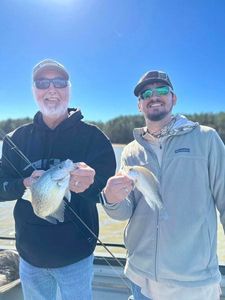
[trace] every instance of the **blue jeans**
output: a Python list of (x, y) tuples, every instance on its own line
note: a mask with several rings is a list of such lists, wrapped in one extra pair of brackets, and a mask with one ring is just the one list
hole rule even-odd
[[(20, 259), (20, 277), (24, 296), (24, 300), (54, 300), (58, 299), (67, 300), (92, 300), (92, 285), (91, 287), (93, 276), (93, 255), (92, 255), (76, 263), (64, 267), (56, 268), (41, 268), (33, 266), (28, 263), (21, 258)], [(57, 287), (60, 291), (61, 297), (57, 297)]]
[(150, 298), (148, 298), (141, 293), (141, 288), (133, 282), (131, 281), (130, 280), (131, 284), (131, 287), (133, 295), (133, 299), (136, 300), (153, 300)]

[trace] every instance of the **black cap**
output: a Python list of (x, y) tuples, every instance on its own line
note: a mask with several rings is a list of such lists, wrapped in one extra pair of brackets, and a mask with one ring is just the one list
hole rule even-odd
[(165, 72), (161, 71), (153, 70), (155, 71), (149, 71), (144, 74), (140, 79), (137, 84), (134, 90), (134, 94), (138, 97), (141, 91), (143, 90), (144, 86), (151, 83), (160, 82), (164, 83), (169, 86), (173, 89), (173, 87), (168, 75)]

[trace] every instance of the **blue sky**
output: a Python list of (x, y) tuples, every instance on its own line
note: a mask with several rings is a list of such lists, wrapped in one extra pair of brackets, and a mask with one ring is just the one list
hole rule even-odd
[(31, 70), (36, 63), (45, 58), (53, 58), (58, 60), (66, 66), (70, 73), (72, 84), (72, 93), (71, 106), (81, 108), (86, 120), (106, 121), (120, 115), (137, 114), (137, 100), (133, 93), (133, 89), (140, 76), (148, 70), (159, 69), (168, 72), (178, 97), (178, 102), (174, 112), (187, 113), (216, 112), (225, 111), (225, 0), (219, 0), (109, 0), (0, 0), (0, 26), (1, 30), (0, 55), (1, 69), (0, 92), (1, 105), (0, 114), (0, 121), (9, 118), (32, 117), (37, 109), (31, 93)]

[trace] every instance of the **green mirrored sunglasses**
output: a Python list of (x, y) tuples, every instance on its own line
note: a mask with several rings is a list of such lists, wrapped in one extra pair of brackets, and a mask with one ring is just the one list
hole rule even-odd
[(148, 98), (152, 97), (152, 96), (155, 92), (155, 95), (160, 96), (166, 95), (170, 92), (174, 92), (173, 91), (169, 86), (160, 86), (158, 87), (152, 88), (152, 89), (150, 88), (143, 91), (140, 95), (141, 99), (144, 100)]

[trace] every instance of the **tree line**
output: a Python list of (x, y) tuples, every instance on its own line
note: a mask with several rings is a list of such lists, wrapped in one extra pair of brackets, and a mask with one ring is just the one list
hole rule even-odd
[[(125, 116), (119, 116), (108, 121), (104, 122), (98, 121), (89, 121), (87, 122), (97, 126), (108, 136), (112, 143), (126, 144), (133, 140), (133, 128), (137, 128), (142, 127), (145, 125), (144, 119), (142, 115), (129, 115)], [(217, 131), (224, 143), (225, 143), (225, 112), (218, 113), (209, 113), (191, 114), (185, 115), (190, 119), (203, 125), (209, 126), (217, 130)], [(24, 118), (20, 119), (8, 119), (0, 122), (0, 138), (2, 139), (3, 135), (7, 133), (12, 131), (19, 126), (32, 121), (32, 119), (28, 118)]]
[[(131, 116), (120, 116), (104, 123), (102, 122), (92, 122), (102, 129), (105, 134), (109, 137), (112, 143), (119, 143), (126, 144), (133, 140), (133, 128), (137, 128), (145, 126), (145, 122), (142, 115), (137, 115)], [(224, 143), (225, 143), (225, 112), (218, 113), (214, 113), (186, 114), (185, 116), (189, 119), (202, 125), (209, 126), (217, 130), (217, 131)]]

